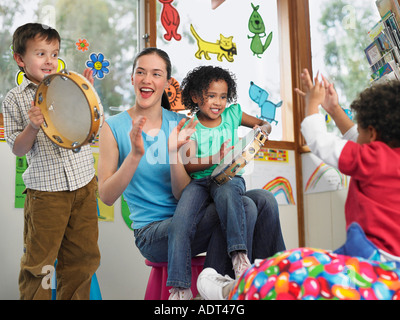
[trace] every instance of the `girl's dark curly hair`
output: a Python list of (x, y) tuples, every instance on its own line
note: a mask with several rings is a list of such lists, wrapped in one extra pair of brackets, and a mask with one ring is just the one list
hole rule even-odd
[(361, 128), (366, 129), (371, 126), (378, 132), (378, 140), (384, 142), (393, 148), (400, 147), (400, 81), (391, 81), (386, 83), (374, 85), (362, 92), (356, 100), (352, 103), (351, 108), (355, 111), (357, 123)]
[(199, 110), (198, 104), (193, 102), (192, 97), (193, 95), (198, 97), (202, 104), (204, 101), (204, 95), (213, 81), (224, 80), (227, 84), (228, 88), (227, 99), (227, 103), (235, 102), (237, 98), (236, 76), (227, 70), (214, 66), (201, 66), (189, 72), (182, 82), (181, 84), (182, 96), (182, 102), (187, 110), (188, 108), (193, 114)]

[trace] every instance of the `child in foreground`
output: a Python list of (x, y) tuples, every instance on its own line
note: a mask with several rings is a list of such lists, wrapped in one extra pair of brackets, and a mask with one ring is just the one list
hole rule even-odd
[[(398, 235), (400, 231), (400, 199), (398, 195), (400, 191), (400, 82), (394, 81), (383, 84), (376, 84), (367, 89), (352, 103), (351, 108), (355, 114), (357, 125), (350, 128), (349, 122), (346, 118), (337, 101), (337, 96), (332, 86), (324, 79), (320, 82), (316, 76), (314, 84), (308, 72), (304, 70), (302, 74), (302, 82), (305, 89), (306, 109), (306, 117), (302, 124), (302, 132), (312, 152), (327, 164), (339, 169), (342, 173), (351, 177), (345, 208), (346, 225), (348, 234), (347, 244), (335, 252), (342, 254), (376, 260), (392, 260), (400, 256), (400, 239)], [(328, 133), (322, 116), (319, 112), (319, 105), (323, 106), (333, 114), (333, 118), (337, 123), (342, 132), (349, 128), (344, 134), (344, 139)], [(348, 136), (356, 141), (347, 141)]]
[[(98, 245), (98, 223), (96, 194), (97, 184), (95, 173), (93, 156), (90, 145), (83, 146), (79, 153), (56, 146), (39, 127), (45, 122), (40, 108), (34, 105), (34, 96), (39, 83), (47, 76), (57, 72), (60, 43), (60, 36), (55, 29), (36, 23), (28, 23), (16, 29), (13, 38), (14, 59), (24, 74), (23, 82), (7, 94), (3, 102), (4, 122), (6, 140), (15, 156), (26, 155), (28, 167), (22, 176), (27, 189), (24, 210), (25, 223), (24, 228), (24, 252), (21, 262), (19, 282), (20, 298), (25, 300), (38, 299), (51, 299), (52, 290), (43, 286), (41, 281), (46, 280), (48, 270), (53, 267), (57, 258), (56, 274), (57, 278), (57, 299), (90, 299), (91, 280), (100, 263), (100, 253)], [(87, 68), (83, 75), (93, 83), (92, 73)]]

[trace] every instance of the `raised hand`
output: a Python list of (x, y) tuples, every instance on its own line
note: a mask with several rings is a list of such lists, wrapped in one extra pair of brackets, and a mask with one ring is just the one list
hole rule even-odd
[(331, 115), (336, 111), (337, 111), (337, 108), (341, 108), (339, 104), (338, 95), (335, 89), (333, 84), (331, 84), (322, 74), (321, 76), (323, 80), (326, 91), (326, 94), (324, 102), (322, 104), (323, 108), (325, 109), (327, 113)]
[(132, 147), (131, 151), (134, 156), (142, 157), (144, 155), (145, 149), (144, 151), (144, 146), (142, 134), (143, 127), (146, 121), (146, 118), (142, 116), (139, 116), (136, 121), (132, 120), (132, 129), (130, 132), (131, 147)]
[[(221, 146), (219, 153), (215, 154), (212, 158), (212, 164), (219, 164), (225, 157), (230, 151), (234, 149), (234, 146), (232, 146), (228, 147), (228, 145), (231, 140), (231, 139), (226, 140)], [(230, 162), (233, 159), (229, 159)]]
[(93, 85), (94, 83), (93, 70), (89, 68), (86, 68), (83, 72), (83, 76)]
[[(169, 152), (177, 152), (181, 147), (189, 142), (191, 136), (196, 130), (195, 128), (198, 123), (198, 121), (194, 121), (194, 118), (193, 118), (189, 120), (185, 119), (182, 119), (178, 124), (172, 131), (170, 135), (168, 140), (168, 144)], [(186, 122), (188, 122), (186, 126), (185, 127)]]
[(317, 113), (319, 112), (318, 108), (325, 100), (326, 95), (324, 81), (319, 81), (319, 74), (318, 72), (313, 82), (311, 77), (307, 69), (304, 69), (301, 75), (301, 80), (305, 91), (304, 92), (297, 88), (294, 90), (301, 96), (305, 97), (306, 103), (306, 116)]

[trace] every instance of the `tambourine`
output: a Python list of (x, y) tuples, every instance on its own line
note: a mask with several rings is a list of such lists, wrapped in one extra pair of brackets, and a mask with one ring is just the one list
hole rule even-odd
[(86, 78), (79, 74), (74, 72), (69, 72), (65, 69), (57, 73), (50, 75), (43, 80), (38, 86), (35, 96), (35, 105), (39, 107), (44, 117), (44, 123), (40, 126), (44, 132), (51, 141), (64, 149), (70, 149), (75, 152), (79, 152), (81, 147), (94, 141), (104, 121), (103, 107), (99, 98), (93, 86)]
[[(258, 128), (250, 132), (235, 145), (233, 150), (229, 153), (213, 171), (211, 177), (218, 185), (222, 185), (233, 178), (236, 174), (240, 172), (250, 161), (252, 161), (257, 153), (267, 140), (269, 136), (259, 128)], [(229, 163), (225, 163), (228, 161), (225, 159), (233, 159)]]

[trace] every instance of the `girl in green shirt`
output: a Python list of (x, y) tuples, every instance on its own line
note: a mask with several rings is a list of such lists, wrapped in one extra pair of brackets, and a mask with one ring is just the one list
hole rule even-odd
[[(191, 111), (198, 123), (196, 130), (187, 146), (184, 158), (185, 168), (192, 178), (191, 183), (185, 188), (173, 217), (172, 226), (168, 239), (171, 250), (169, 257), (169, 261), (176, 259), (182, 260), (182, 256), (187, 257), (189, 267), (191, 256), (191, 241), (196, 231), (195, 227), (201, 218), (202, 209), (214, 200), (223, 231), (226, 237), (228, 254), (231, 258), (236, 279), (251, 265), (247, 256), (251, 256), (252, 235), (248, 235), (246, 230), (254, 230), (254, 226), (246, 226), (246, 217), (242, 197), (246, 191), (245, 181), (240, 175), (236, 175), (233, 179), (222, 185), (218, 185), (211, 179), (211, 174), (215, 168), (234, 146), (238, 141), (237, 129), (241, 125), (251, 128), (259, 127), (268, 135), (271, 131), (271, 125), (267, 122), (242, 112), (240, 105), (236, 104), (229, 107), (227, 105), (235, 101), (237, 97), (235, 77), (228, 71), (216, 66), (202, 66), (191, 71), (182, 82), (182, 100), (185, 107)], [(184, 284), (179, 284), (173, 279), (179, 270), (173, 270), (173, 263), (169, 263), (168, 275), (168, 282), (176, 287), (185, 288)], [(177, 229), (186, 235), (188, 241), (176, 240)]]

